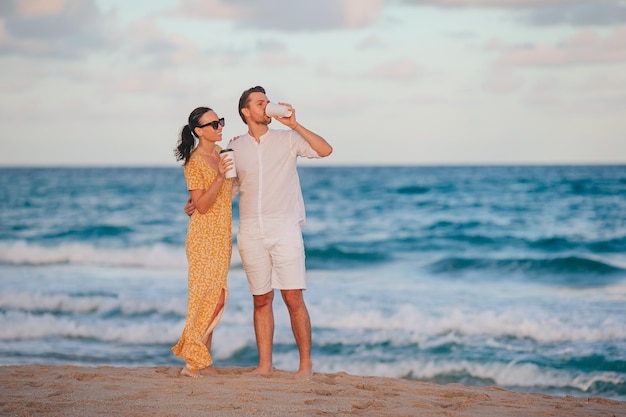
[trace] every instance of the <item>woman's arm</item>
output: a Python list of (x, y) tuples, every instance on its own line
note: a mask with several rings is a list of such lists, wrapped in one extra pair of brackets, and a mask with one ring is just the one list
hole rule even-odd
[[(231, 168), (233, 164), (232, 159), (228, 156), (227, 156), (220, 159), (218, 166), (218, 171), (215, 178), (207, 190), (200, 189), (190, 190), (191, 202), (195, 208), (199, 213), (204, 214), (208, 211), (215, 202), (219, 193), (221, 187), (225, 180), (225, 172)], [(189, 210), (190, 208), (189, 201), (185, 209), (188, 215), (191, 215)]]
[(220, 189), (225, 179), (223, 175), (217, 175), (208, 190), (190, 190), (191, 199), (196, 208), (197, 211), (202, 214), (205, 214), (215, 202)]

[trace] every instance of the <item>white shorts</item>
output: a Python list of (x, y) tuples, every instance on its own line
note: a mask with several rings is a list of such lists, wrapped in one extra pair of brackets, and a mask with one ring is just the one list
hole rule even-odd
[(283, 290), (306, 289), (305, 278), (305, 258), (303, 238), (300, 225), (296, 224), (290, 227), (284, 224), (270, 232), (266, 231), (262, 234), (247, 232), (240, 227), (237, 238), (239, 252), (246, 274), (249, 286), (249, 290), (252, 295), (263, 295), (275, 289)]

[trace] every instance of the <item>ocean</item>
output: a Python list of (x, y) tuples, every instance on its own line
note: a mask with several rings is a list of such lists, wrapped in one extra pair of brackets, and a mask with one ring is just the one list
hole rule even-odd
[[(309, 219), (304, 230), (308, 270), (305, 297), (312, 321), (314, 367), (316, 372), (395, 377), (445, 384), (494, 385), (516, 391), (583, 397), (595, 396), (626, 401), (626, 166), (373, 167), (337, 167), (301, 166), (299, 170)], [(187, 298), (186, 260), (184, 246), (188, 218), (182, 209), (188, 195), (181, 167), (164, 168), (0, 168), (0, 365), (41, 364), (96, 366), (183, 366), (170, 351), (184, 328)], [(236, 246), (229, 275), (230, 298), (213, 340), (215, 367), (251, 367), (257, 364), (251, 300)], [(298, 356), (284, 303), (276, 296), (275, 368), (296, 371)], [(234, 200), (234, 231), (239, 220)]]

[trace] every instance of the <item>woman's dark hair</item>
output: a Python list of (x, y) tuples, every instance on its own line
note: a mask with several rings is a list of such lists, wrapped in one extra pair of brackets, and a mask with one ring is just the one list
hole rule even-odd
[(264, 94), (266, 93), (266, 92), (264, 88), (260, 86), (256, 86), (244, 91), (241, 96), (239, 101), (239, 105), (238, 108), (239, 114), (244, 123), (247, 124), (247, 123), (243, 114), (241, 110), (246, 107), (249, 101), (249, 95), (254, 92), (260, 92)]
[(198, 107), (191, 112), (188, 119), (188, 124), (182, 128), (177, 146), (174, 151), (175, 156), (177, 161), (184, 160), (184, 166), (188, 163), (191, 153), (194, 148), (196, 135), (194, 129), (200, 125), (199, 120), (205, 113), (213, 109), (206, 107)]

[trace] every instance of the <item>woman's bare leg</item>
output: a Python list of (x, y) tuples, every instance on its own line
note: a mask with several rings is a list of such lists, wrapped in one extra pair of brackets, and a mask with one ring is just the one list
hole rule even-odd
[[(209, 328), (213, 322), (219, 314), (223, 309), (225, 305), (225, 291), (223, 288), (211, 320), (209, 324)], [(217, 374), (216, 370), (210, 366), (207, 367), (202, 369), (201, 368), (200, 373), (203, 374)], [(210, 353), (211, 348), (213, 332), (208, 335), (205, 345)]]
[(202, 376), (200, 370), (194, 370), (190, 369), (186, 366), (184, 367), (183, 367), (180, 373), (181, 376), (184, 376), (194, 378), (201, 378)]

